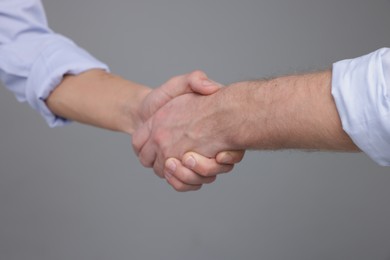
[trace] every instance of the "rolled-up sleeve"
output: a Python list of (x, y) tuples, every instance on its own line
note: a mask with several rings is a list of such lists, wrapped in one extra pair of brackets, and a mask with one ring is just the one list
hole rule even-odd
[(107, 66), (95, 58), (86, 51), (79, 47), (71, 40), (59, 34), (57, 34), (48, 28), (43, 6), (39, 0), (0, 0), (0, 78), (6, 87), (13, 92), (18, 100), (22, 102), (27, 102), (42, 115), (51, 127), (59, 126), (68, 122), (66, 119), (55, 116), (48, 108), (45, 103), (47, 97), (61, 81), (64, 75), (69, 74), (75, 75), (94, 68), (108, 70)]
[(339, 113), (343, 128), (359, 148), (380, 165), (386, 166), (390, 166), (390, 48), (382, 48), (370, 54), (354, 59), (340, 61), (333, 64), (332, 93)]

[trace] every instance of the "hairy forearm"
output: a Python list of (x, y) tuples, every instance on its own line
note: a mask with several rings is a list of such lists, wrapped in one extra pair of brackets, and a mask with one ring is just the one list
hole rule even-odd
[(111, 130), (125, 132), (131, 135), (140, 123), (139, 112), (140, 103), (143, 99), (151, 90), (147, 87), (131, 82), (119, 77), (101, 70), (90, 70), (76, 76), (66, 75), (60, 84), (51, 94), (46, 101), (49, 108), (53, 113), (64, 118), (83, 123)]
[(358, 151), (357, 147), (343, 130), (334, 101), (331, 94), (331, 70), (310, 74), (281, 77), (269, 80), (236, 83), (226, 89), (225, 97), (230, 96), (240, 103), (242, 121), (237, 130), (230, 139), (233, 147), (240, 149), (303, 149), (345, 151)]

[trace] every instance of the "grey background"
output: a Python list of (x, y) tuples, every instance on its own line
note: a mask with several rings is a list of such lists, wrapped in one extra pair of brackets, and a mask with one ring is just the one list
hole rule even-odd
[[(132, 150), (128, 136), (77, 124), (57, 129), (49, 129), (39, 115), (25, 104), (19, 104), (10, 92), (0, 87), (0, 260), (99, 259), (225, 259), (307, 260), (318, 259), (390, 260), (390, 173), (388, 168), (379, 167), (362, 154), (340, 154), (293, 152), (248, 152), (243, 162), (230, 174), (220, 177), (216, 183), (205, 187), (199, 192), (182, 194), (176, 192), (147, 169), (142, 168)], [(323, 1), (303, 0), (243, 0), (239, 1), (223, 0), (114, 1), (92, 0), (74, 1), (44, 0), (51, 28), (70, 37), (97, 57), (110, 65), (112, 71), (134, 81), (156, 87), (172, 76), (198, 69), (204, 70), (214, 79), (224, 83), (275, 75), (327, 68), (337, 60), (356, 57), (389, 45), (390, 1), (334, 0)]]

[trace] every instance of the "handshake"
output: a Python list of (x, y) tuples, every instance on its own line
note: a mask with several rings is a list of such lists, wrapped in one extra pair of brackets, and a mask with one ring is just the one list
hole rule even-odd
[(177, 191), (199, 190), (203, 184), (212, 183), (218, 174), (231, 171), (235, 163), (240, 162), (244, 155), (244, 151), (250, 149), (272, 150), (283, 149), (291, 149), (345, 151), (360, 151), (343, 129), (331, 92), (331, 84), (332, 74), (331, 70), (314, 73), (279, 77), (274, 79), (240, 82), (224, 87), (208, 78), (203, 72), (197, 71), (173, 78), (158, 88), (152, 89), (100, 70), (91, 70), (76, 76), (66, 76), (60, 84), (49, 96), (46, 103), (51, 111), (60, 117), (112, 130), (126, 133), (132, 136), (133, 147), (143, 166), (153, 168), (155, 173), (166, 180)]
[(132, 136), (133, 147), (143, 166), (152, 167), (157, 175), (166, 179), (171, 186), (178, 191), (199, 190), (203, 184), (212, 183), (218, 174), (231, 171), (235, 163), (241, 161), (245, 151), (227, 151), (231, 148), (228, 144), (227, 139), (232, 136), (225, 135), (230, 131), (220, 120), (228, 120), (227, 115), (219, 114), (229, 111), (218, 111), (224, 101), (218, 98), (217, 94), (221, 89), (221, 85), (208, 79), (204, 72), (196, 71), (189, 74), (175, 77), (156, 89), (146, 91), (139, 106), (138, 118), (135, 131)]
[(214, 182), (218, 174), (231, 171), (235, 163), (240, 162), (245, 152), (228, 144), (235, 134), (231, 127), (229, 111), (222, 109), (224, 103), (232, 101), (223, 99), (223, 89), (221, 85), (208, 79), (205, 73), (198, 71), (185, 75), (174, 77), (159, 88), (153, 89), (124, 79), (120, 77), (101, 70), (91, 70), (75, 76), (67, 75), (57, 88), (51, 93), (46, 102), (50, 110), (57, 116), (71, 120), (107, 129), (123, 132), (132, 136), (134, 150), (143, 166), (153, 168), (155, 173), (166, 180), (175, 190), (180, 191), (199, 190), (203, 184)]

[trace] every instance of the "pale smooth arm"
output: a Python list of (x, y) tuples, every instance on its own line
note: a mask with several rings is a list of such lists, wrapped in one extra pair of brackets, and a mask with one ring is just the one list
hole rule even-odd
[(69, 75), (64, 77), (64, 79), (56, 89), (51, 93), (46, 102), (51, 111), (58, 116), (78, 122), (116, 131), (132, 134), (141, 122), (140, 113), (140, 105), (144, 99), (152, 90), (147, 87), (127, 80), (102, 70), (90, 70), (76, 76)]

